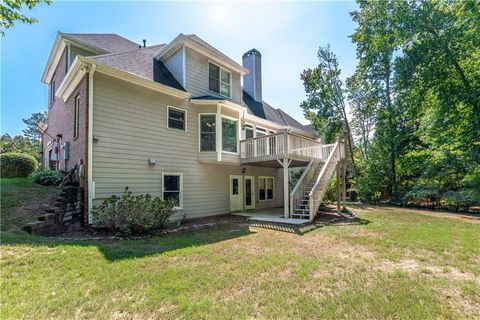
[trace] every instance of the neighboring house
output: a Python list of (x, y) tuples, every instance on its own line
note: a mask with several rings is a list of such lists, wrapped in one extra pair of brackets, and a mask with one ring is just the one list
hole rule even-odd
[[(304, 126), (284, 112), (271, 106), (262, 99), (261, 54), (254, 48), (243, 55), (243, 65), (239, 64), (196, 36), (180, 34), (169, 43), (145, 47), (115, 34), (82, 34), (58, 33), (41, 80), (49, 86), (48, 126), (44, 138), (44, 166), (54, 166), (59, 169), (69, 169), (81, 162), (84, 166), (84, 177), (81, 183), (84, 187), (87, 210), (113, 194), (120, 194), (127, 185), (133, 193), (148, 193), (177, 201), (177, 218), (183, 217), (192, 218), (260, 208), (284, 207), (285, 217), (313, 217), (323, 197), (323, 185), (328, 183), (343, 154), (343, 144), (322, 145), (312, 128)], [(288, 184), (288, 167), (307, 166), (307, 170), (291, 194)], [(331, 166), (322, 166), (330, 156)]]

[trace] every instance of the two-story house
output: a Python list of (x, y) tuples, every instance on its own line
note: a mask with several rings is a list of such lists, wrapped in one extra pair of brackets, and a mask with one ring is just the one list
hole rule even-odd
[[(140, 45), (115, 34), (80, 34), (58, 33), (52, 48), (42, 79), (49, 87), (48, 127), (44, 136), (44, 166), (52, 165), (59, 169), (68, 169), (77, 164), (82, 164), (87, 214), (92, 207), (113, 194), (120, 194), (127, 185), (133, 193), (148, 193), (177, 201), (177, 217), (192, 218), (261, 208), (284, 207), (285, 218), (313, 218), (323, 197), (324, 191), (344, 153), (342, 144), (323, 145), (313, 130), (262, 100), (261, 53), (254, 49), (244, 53), (242, 66), (195, 35), (179, 35), (169, 43), (150, 46)], [(304, 166), (306, 170), (295, 186), (289, 186), (289, 167)]]

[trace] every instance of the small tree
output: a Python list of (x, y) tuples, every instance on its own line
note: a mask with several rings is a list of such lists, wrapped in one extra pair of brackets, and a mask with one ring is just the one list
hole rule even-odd
[(35, 143), (38, 142), (41, 136), (40, 125), (41, 123), (45, 123), (47, 120), (48, 115), (46, 111), (45, 112), (41, 112), (33, 113), (30, 117), (26, 119), (22, 119), (26, 127), (21, 131), (24, 133), (24, 136), (30, 139)]

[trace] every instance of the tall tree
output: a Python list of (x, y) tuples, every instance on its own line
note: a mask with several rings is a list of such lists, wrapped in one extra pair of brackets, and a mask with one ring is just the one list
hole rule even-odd
[(36, 6), (41, 3), (51, 4), (52, 0), (4, 0), (0, 2), (0, 33), (3, 37), (6, 29), (14, 27), (16, 21), (31, 24), (37, 22), (37, 19), (30, 17), (25, 16), (22, 12), (22, 9), (28, 8), (30, 10)]
[(400, 2), (394, 1), (381, 1), (359, 0), (358, 2), (360, 9), (351, 13), (353, 20), (358, 25), (352, 37), (352, 41), (357, 45), (357, 57), (359, 61), (359, 67), (357, 70), (364, 72), (363, 76), (371, 83), (379, 87), (379, 99), (380, 103), (379, 114), (377, 121), (377, 130), (376, 134), (379, 140), (382, 140), (387, 148), (390, 168), (390, 182), (388, 187), (391, 196), (395, 193), (397, 181), (396, 171), (397, 151), (397, 119), (399, 114), (396, 110), (393, 100), (394, 94), (392, 85), (393, 81), (394, 59), (394, 55), (397, 49), (397, 43), (396, 26), (397, 22), (394, 11)]
[(331, 141), (343, 131), (346, 132), (352, 165), (355, 166), (350, 126), (347, 116), (344, 90), (342, 82), (340, 78), (341, 71), (336, 56), (331, 49), (329, 45), (325, 47), (319, 47), (318, 54), (319, 64), (316, 68), (304, 70), (301, 76), (307, 97), (307, 99), (301, 103), (306, 118), (312, 122), (316, 130), (325, 134), (327, 139)]
[(22, 119), (25, 125), (25, 127), (22, 131), (25, 137), (31, 139), (34, 143), (38, 142), (41, 136), (40, 125), (41, 123), (45, 123), (47, 121), (47, 117), (48, 115), (46, 111), (45, 112), (41, 112), (33, 113), (30, 117), (26, 119)]

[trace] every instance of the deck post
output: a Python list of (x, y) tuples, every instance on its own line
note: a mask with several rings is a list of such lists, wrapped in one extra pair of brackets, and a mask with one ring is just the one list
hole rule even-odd
[(284, 158), (283, 161), (283, 172), (284, 192), (284, 217), (289, 219), (289, 171), (288, 173), (289, 162), (288, 158)]
[(343, 160), (342, 161), (342, 171), (343, 169), (342, 176), (342, 209), (346, 209), (346, 167), (347, 167), (345, 159)]
[(340, 204), (340, 197), (341, 195), (340, 190), (341, 186), (340, 185), (341, 183), (340, 178), (340, 174), (341, 164), (340, 162), (337, 166), (336, 173), (337, 186), (336, 195), (337, 208), (337, 212), (340, 212), (341, 209)]

